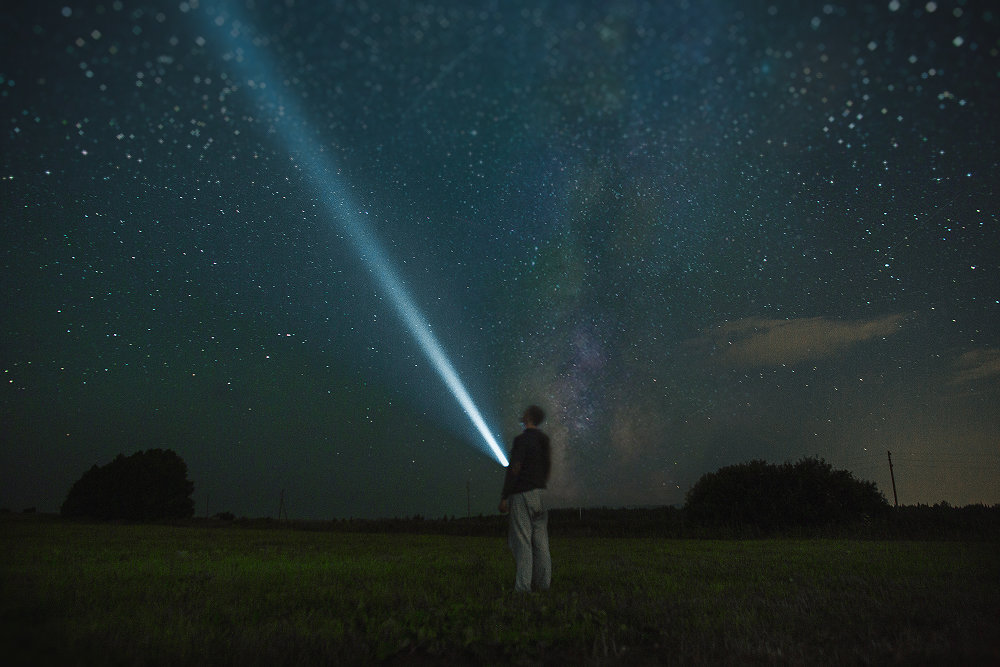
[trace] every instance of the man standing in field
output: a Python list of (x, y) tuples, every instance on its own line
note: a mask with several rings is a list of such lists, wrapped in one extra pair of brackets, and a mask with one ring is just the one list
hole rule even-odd
[(510, 453), (499, 508), (500, 513), (509, 513), (509, 526), (508, 541), (516, 562), (515, 590), (524, 592), (548, 590), (551, 579), (551, 565), (547, 529), (547, 512), (544, 506), (541, 491), (546, 488), (550, 470), (550, 445), (548, 436), (537, 428), (546, 416), (541, 408), (532, 404), (525, 411), (521, 420), (525, 430), (514, 439)]

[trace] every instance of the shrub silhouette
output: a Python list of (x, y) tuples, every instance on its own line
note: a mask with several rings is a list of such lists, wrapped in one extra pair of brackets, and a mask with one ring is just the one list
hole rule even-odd
[(772, 465), (759, 460), (721, 468), (717, 472), (704, 474), (686, 495), (685, 514), (691, 521), (707, 525), (750, 525), (765, 529), (799, 526), (816, 526), (854, 521), (880, 514), (889, 507), (886, 499), (873, 482), (856, 480), (849, 471), (833, 470), (831, 465), (820, 459), (805, 458), (794, 464)]
[(187, 466), (181, 457), (171, 450), (152, 449), (127, 456), (120, 454), (110, 463), (104, 466), (95, 465), (73, 484), (61, 508), (61, 515), (68, 517), (84, 517), (100, 519), (120, 519), (142, 521), (189, 518), (194, 515), (194, 503), (190, 496), (193, 491), (193, 483), (187, 480)]

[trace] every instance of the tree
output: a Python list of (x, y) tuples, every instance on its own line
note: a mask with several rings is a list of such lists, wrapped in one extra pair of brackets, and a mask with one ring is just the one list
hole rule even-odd
[(794, 464), (773, 465), (759, 460), (721, 468), (717, 472), (704, 474), (686, 495), (685, 513), (691, 521), (708, 525), (750, 525), (765, 529), (796, 526), (814, 526), (848, 522), (881, 513), (889, 507), (886, 499), (873, 482), (856, 480), (849, 471), (837, 470), (821, 459), (805, 458)]
[(194, 485), (187, 478), (187, 466), (181, 457), (171, 450), (152, 449), (127, 456), (120, 454), (110, 463), (100, 467), (95, 465), (73, 484), (61, 508), (62, 516), (147, 521), (168, 519), (189, 518), (194, 515), (194, 503), (191, 497)]

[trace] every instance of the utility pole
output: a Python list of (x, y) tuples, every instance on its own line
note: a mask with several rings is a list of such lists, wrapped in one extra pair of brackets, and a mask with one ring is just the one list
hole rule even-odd
[(892, 484), (894, 500), (894, 507), (898, 507), (898, 502), (895, 482), (893, 470), (893, 466), (891, 458), (891, 451), (887, 450), (888, 460), (891, 480)]
[(467, 518), (471, 518), (471, 480), (467, 479)]
[(283, 515), (285, 520), (289, 519), (288, 518), (284, 500), (284, 489), (282, 489), (280, 495), (280, 501), (278, 513), (278, 520), (280, 521)]

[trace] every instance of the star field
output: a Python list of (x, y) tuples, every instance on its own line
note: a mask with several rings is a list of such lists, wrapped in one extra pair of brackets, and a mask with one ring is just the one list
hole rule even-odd
[[(333, 193), (379, 242), (499, 438), (509, 446), (526, 403), (543, 405), (556, 454), (549, 494), (554, 505), (674, 505), (703, 473), (754, 458), (777, 462), (815, 455), (876, 483), (891, 498), (886, 451), (891, 449), (901, 503), (1000, 503), (1000, 297), (997, 189), (1000, 103), (1000, 16), (989, 3), (885, 1), (857, 4), (771, 2), (323, 3), (117, 2), (4, 7), (0, 87), (3, 302), (0, 354), (0, 506), (55, 511), (81, 472), (122, 452), (169, 446), (188, 462), (198, 513), (274, 514), (283, 489), (289, 514), (302, 518), (463, 514), (469, 481), (475, 514), (495, 508), (503, 473), (396, 315), (385, 291), (324, 200)], [(337, 167), (325, 186), (291, 135)]]

